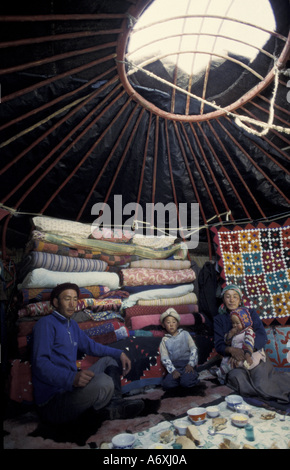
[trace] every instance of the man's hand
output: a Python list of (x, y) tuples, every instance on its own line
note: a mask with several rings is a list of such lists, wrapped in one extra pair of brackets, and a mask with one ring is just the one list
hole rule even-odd
[(85, 387), (95, 375), (91, 370), (80, 370), (82, 371), (78, 371), (75, 377), (73, 384), (74, 387)]
[(123, 376), (125, 376), (130, 372), (131, 368), (131, 362), (129, 358), (128, 358), (124, 352), (123, 351), (120, 357), (121, 362), (122, 366), (122, 370)]

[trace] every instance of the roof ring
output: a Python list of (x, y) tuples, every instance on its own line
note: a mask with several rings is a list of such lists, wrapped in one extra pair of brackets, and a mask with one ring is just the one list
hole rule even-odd
[[(273, 81), (277, 67), (281, 69), (288, 57), (290, 46), (286, 37), (275, 31), (275, 16), (269, 0), (246, 0), (242, 3), (235, 0), (210, 0), (203, 2), (196, 0), (179, 0), (177, 13), (169, 9), (177, 3), (171, 0), (139, 0), (136, 5), (129, 10), (127, 19), (124, 23), (117, 50), (117, 66), (123, 85), (130, 96), (142, 105), (156, 114), (166, 118), (183, 121), (200, 121), (215, 118), (232, 112), (242, 104), (250, 100)], [(280, 54), (279, 61), (276, 55), (277, 46)], [(156, 17), (159, 9), (161, 16)], [(133, 39), (139, 37), (139, 43)]]

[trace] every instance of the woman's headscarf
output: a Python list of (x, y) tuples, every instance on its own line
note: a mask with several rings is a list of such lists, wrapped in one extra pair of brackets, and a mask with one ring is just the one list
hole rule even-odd
[(227, 292), (229, 290), (233, 290), (237, 292), (239, 295), (242, 301), (243, 294), (240, 288), (234, 284), (230, 284), (228, 285), (222, 290), (221, 295), (223, 297), (226, 291)]

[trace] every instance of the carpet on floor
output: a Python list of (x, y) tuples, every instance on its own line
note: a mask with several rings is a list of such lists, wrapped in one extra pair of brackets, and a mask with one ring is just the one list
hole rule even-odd
[[(207, 406), (220, 403), (234, 391), (225, 385), (221, 385), (209, 372), (204, 371), (200, 382), (197, 386), (190, 390), (177, 389), (166, 393), (160, 386), (140, 390), (137, 394), (132, 394), (126, 399), (143, 399), (145, 404), (143, 412), (137, 418), (99, 421), (95, 417), (92, 421), (90, 413), (76, 422), (65, 425), (53, 426), (41, 423), (34, 408), (25, 411), (25, 406), (20, 414), (16, 413), (4, 420), (4, 449), (95, 449), (100, 447), (102, 443), (110, 443), (114, 435), (124, 432), (135, 433), (146, 430), (163, 421), (169, 421), (185, 415), (189, 408), (197, 406)], [(285, 405), (265, 401), (258, 398), (246, 399), (254, 405), (269, 409), (273, 409), (285, 414)]]
[(101, 421), (95, 418), (92, 420), (89, 414), (85, 415), (77, 421), (68, 425), (53, 426), (40, 422), (36, 410), (31, 406), (26, 410), (23, 405), (20, 412), (11, 412), (4, 421), (4, 449), (54, 449), (87, 448), (98, 448), (104, 442), (111, 442), (112, 437), (121, 432), (133, 433), (143, 431), (163, 421), (173, 419), (185, 413), (191, 407), (207, 404), (217, 399), (228, 395), (232, 391), (227, 386), (221, 385), (211, 375), (204, 372), (204, 377), (196, 387), (189, 391), (179, 390), (172, 392), (166, 392), (159, 386), (142, 389), (137, 393), (126, 396), (127, 399), (143, 399), (145, 404), (144, 410), (138, 417), (131, 419), (122, 419)]

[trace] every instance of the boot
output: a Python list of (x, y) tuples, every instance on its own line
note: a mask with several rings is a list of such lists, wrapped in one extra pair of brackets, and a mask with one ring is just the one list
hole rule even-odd
[(115, 419), (125, 419), (137, 417), (139, 415), (140, 415), (144, 408), (144, 404), (143, 400), (123, 399), (122, 396), (120, 375), (120, 371), (119, 367), (115, 366), (108, 366), (104, 372), (112, 378), (115, 386), (115, 391), (111, 401), (101, 412), (108, 416), (106, 419), (114, 420)]
[(144, 404), (143, 400), (123, 399), (112, 399), (109, 405), (105, 406), (104, 410), (107, 415), (107, 419), (111, 420), (118, 419), (131, 419), (136, 417), (140, 415), (144, 408)]

